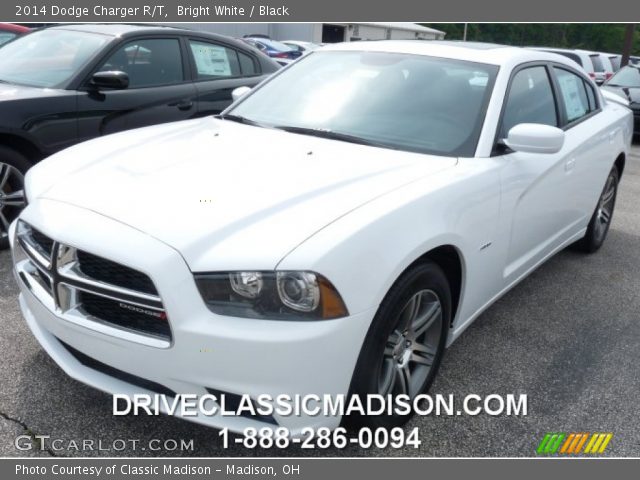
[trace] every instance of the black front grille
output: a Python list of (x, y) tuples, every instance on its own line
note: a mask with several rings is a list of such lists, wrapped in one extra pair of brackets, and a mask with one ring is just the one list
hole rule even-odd
[(176, 397), (176, 392), (160, 384), (125, 372), (105, 364), (84, 354), (58, 339), (57, 339), (66, 350), (72, 355), (82, 364), (90, 368), (125, 382), (153, 392), (172, 397)]
[(167, 340), (171, 340), (171, 332), (168, 320), (164, 311), (157, 311), (147, 307), (139, 307), (126, 302), (111, 299), (83, 291), (79, 291), (79, 303), (84, 312), (94, 318), (101, 321), (138, 332), (146, 334), (160, 337)]
[(78, 265), (81, 272), (88, 277), (109, 284), (147, 294), (157, 295), (158, 293), (151, 279), (145, 274), (133, 269), (95, 255), (78, 249), (77, 253)]
[(50, 257), (53, 247), (53, 240), (35, 228), (31, 227), (30, 235), (31, 239), (35, 245), (40, 251), (48, 257)]

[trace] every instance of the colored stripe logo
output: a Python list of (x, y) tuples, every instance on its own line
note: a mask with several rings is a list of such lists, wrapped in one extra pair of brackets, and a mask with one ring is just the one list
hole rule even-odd
[(611, 433), (557, 433), (550, 432), (545, 435), (536, 450), (537, 454), (542, 455), (566, 454), (570, 455), (585, 454), (603, 454), (614, 435)]

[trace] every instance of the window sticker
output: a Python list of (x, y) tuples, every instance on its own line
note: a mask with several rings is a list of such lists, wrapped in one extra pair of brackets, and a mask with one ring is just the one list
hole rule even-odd
[(226, 48), (219, 46), (193, 42), (191, 48), (195, 59), (197, 70), (199, 75), (218, 76), (232, 76), (231, 68)]
[(573, 75), (563, 75), (565, 74), (557, 76), (559, 81), (567, 113), (568, 119), (573, 120), (579, 118), (587, 113), (587, 109), (583, 101), (580, 91), (583, 87), (582, 82), (579, 78)]

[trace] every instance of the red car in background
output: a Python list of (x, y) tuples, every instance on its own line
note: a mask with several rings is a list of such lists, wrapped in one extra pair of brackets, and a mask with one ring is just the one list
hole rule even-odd
[(22, 34), (29, 32), (30, 28), (19, 25), (8, 23), (0, 23), (0, 45), (1, 45), (9, 41)]

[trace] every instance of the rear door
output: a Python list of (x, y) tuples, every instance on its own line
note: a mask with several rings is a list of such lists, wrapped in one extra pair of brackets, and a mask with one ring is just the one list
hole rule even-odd
[(185, 57), (185, 53), (179, 35), (178, 36), (146, 37), (127, 40), (111, 50), (95, 71), (104, 71), (117, 70), (126, 72), (129, 77), (129, 87), (122, 90), (99, 90), (91, 86), (89, 77), (81, 88), (78, 101), (79, 135), (82, 140), (129, 129), (190, 118), (196, 115), (197, 109), (195, 104), (196, 90), (190, 79), (189, 67)]
[(232, 103), (232, 90), (242, 86), (254, 87), (264, 78), (257, 57), (249, 52), (207, 39), (193, 37), (186, 40), (188, 55), (191, 66), (196, 93), (197, 112), (199, 116), (218, 114)]
[(610, 122), (602, 120), (606, 116), (599, 103), (599, 98), (592, 84), (577, 72), (563, 66), (555, 65), (552, 70), (557, 87), (562, 120), (562, 127), (565, 132), (565, 143), (563, 149), (568, 156), (566, 175), (569, 190), (572, 194), (568, 201), (571, 208), (571, 218), (580, 229), (587, 226), (603, 187), (612, 161), (610, 146), (620, 132), (612, 131), (609, 126)]

